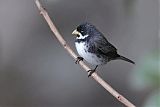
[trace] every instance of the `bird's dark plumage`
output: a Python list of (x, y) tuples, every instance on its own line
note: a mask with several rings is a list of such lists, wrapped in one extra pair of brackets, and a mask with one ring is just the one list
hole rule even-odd
[[(95, 58), (95, 56), (94, 56), (95, 54), (98, 60), (98, 57), (100, 62), (101, 60), (103, 65), (105, 61), (106, 62), (110, 62), (108, 61), (113, 60), (120, 59), (134, 64), (134, 62), (127, 58), (122, 56), (117, 53), (117, 49), (110, 43), (108, 41), (104, 36), (96, 27), (89, 23), (84, 23), (80, 25), (79, 25), (76, 30), (80, 33), (77, 33), (77, 38), (75, 42), (77, 43), (76, 45), (77, 47), (80, 46), (81, 43), (84, 43), (84, 46), (77, 48), (80, 49), (81, 49), (81, 51), (77, 50), (77, 51), (81, 53), (80, 54), (84, 56), (85, 52), (80, 52), (83, 51), (83, 49), (80, 48), (86, 48), (85, 50), (87, 50), (86, 55), (87, 56), (87, 53), (93, 54), (93, 56), (91, 57)], [(93, 63), (92, 60), (87, 60), (91, 62), (89, 63)], [(89, 54), (87, 58), (86, 56), (86, 60), (89, 56)], [(95, 61), (97, 61), (96, 59)]]

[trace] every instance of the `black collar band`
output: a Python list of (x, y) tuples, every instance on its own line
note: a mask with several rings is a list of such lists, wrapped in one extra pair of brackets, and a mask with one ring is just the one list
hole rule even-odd
[(78, 43), (85, 42), (86, 42), (86, 38), (84, 39), (77, 39), (74, 41)]

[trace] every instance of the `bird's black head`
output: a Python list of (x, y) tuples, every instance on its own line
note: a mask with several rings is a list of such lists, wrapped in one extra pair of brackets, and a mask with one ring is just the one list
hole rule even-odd
[(98, 33), (101, 33), (95, 28), (96, 27), (91, 24), (87, 22), (85, 23), (84, 23), (80, 25), (76, 28), (77, 29), (73, 31), (72, 34), (75, 34), (77, 37), (77, 39), (83, 39), (89, 36), (93, 36)]
[(94, 26), (88, 23), (84, 23), (82, 24), (77, 27), (77, 31), (81, 33), (83, 36), (88, 34), (88, 33), (91, 28), (92, 27)]

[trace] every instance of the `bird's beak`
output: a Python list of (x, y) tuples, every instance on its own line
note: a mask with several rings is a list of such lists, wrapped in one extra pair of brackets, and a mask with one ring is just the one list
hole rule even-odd
[(74, 35), (80, 35), (80, 32), (76, 31), (78, 30), (76, 29), (71, 33)]

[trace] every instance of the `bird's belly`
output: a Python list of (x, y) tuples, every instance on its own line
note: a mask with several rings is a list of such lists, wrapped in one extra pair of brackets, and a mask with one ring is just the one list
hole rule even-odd
[(99, 55), (97, 55), (93, 53), (88, 52), (88, 47), (84, 44), (86, 43), (75, 43), (77, 51), (81, 57), (82, 57), (88, 62), (91, 64), (96, 65), (102, 65), (107, 63), (107, 59)]

